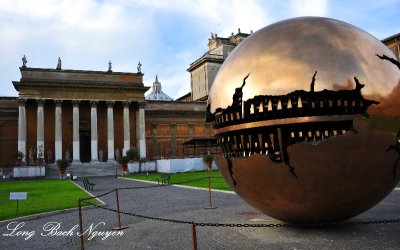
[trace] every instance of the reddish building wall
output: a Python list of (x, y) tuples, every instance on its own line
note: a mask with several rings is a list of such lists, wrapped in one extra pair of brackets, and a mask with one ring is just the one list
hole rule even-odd
[(16, 156), (18, 143), (18, 105), (17, 98), (9, 97), (0, 98), (0, 166), (9, 166), (14, 164)]
[(213, 135), (209, 125), (205, 123), (205, 116), (206, 102), (200, 102), (178, 101), (173, 102), (157, 101), (148, 101), (146, 104), (146, 134), (147, 156), (148, 159), (172, 158), (182, 158), (187, 157), (200, 156), (206, 153), (201, 150), (197, 150), (194, 152), (186, 149), (184, 150), (183, 144), (191, 139), (209, 137)]

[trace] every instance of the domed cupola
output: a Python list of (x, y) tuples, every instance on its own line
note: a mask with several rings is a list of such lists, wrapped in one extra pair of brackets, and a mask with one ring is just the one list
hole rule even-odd
[(161, 82), (158, 81), (158, 77), (156, 74), (156, 78), (154, 83), (153, 84), (153, 89), (151, 93), (145, 97), (145, 100), (160, 101), (172, 101), (174, 100), (162, 91)]

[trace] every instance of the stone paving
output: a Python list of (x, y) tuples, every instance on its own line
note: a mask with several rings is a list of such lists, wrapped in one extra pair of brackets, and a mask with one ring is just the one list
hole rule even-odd
[[(197, 231), (198, 249), (400, 249), (400, 223), (347, 226), (339, 226), (328, 228), (253, 228), (247, 227), (235, 228), (213, 227), (196, 227)], [(173, 186), (159, 186), (161, 187), (119, 190), (120, 210), (128, 212), (156, 217), (199, 222), (240, 223), (262, 223), (266, 224), (279, 222), (254, 210), (236, 195), (231, 193), (213, 192), (213, 203), (217, 209), (205, 209), (208, 205), (208, 193), (204, 190), (192, 189)], [(101, 236), (95, 237), (91, 240), (87, 240), (89, 230), (85, 235), (85, 249), (191, 249), (191, 226), (187, 224), (182, 224), (145, 219), (121, 214), (121, 224), (129, 227), (123, 231), (123, 236), (110, 236), (103, 240)], [(17, 231), (34, 231), (35, 235), (25, 241), (26, 236), (3, 236), (12, 232), (6, 229), (10, 221), (0, 223), (0, 249), (80, 249), (78, 233), (80, 228), (74, 228), (78, 223), (78, 213), (75, 209), (43, 215), (17, 219), (10, 222), (22, 222), (26, 224)], [(400, 190), (395, 190), (382, 202), (370, 210), (350, 220), (354, 222), (381, 219), (400, 219)], [(93, 223), (93, 231), (104, 231), (115, 232), (111, 229), (117, 225), (117, 217), (116, 213), (102, 209), (92, 207), (83, 209), (84, 230), (88, 230)], [(117, 188), (132, 187), (145, 187), (153, 184), (110, 177), (91, 177), (90, 181), (96, 183), (94, 195), (98, 195)], [(44, 231), (44, 225), (49, 222), (60, 222), (60, 228), (54, 231), (72, 231), (74, 236), (50, 236), (48, 231)], [(100, 198), (104, 203), (106, 208), (116, 209), (116, 199), (115, 192)], [(75, 182), (82, 186), (82, 180)], [(16, 223), (11, 225), (15, 227)]]

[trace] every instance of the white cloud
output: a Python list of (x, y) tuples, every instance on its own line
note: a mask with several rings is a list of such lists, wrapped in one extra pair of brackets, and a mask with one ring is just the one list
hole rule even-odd
[(222, 30), (224, 34), (232, 32), (236, 33), (238, 28), (241, 28), (242, 32), (250, 33), (250, 29), (251, 30), (255, 31), (263, 27), (268, 24), (272, 21), (268, 16), (268, 10), (262, 8), (259, 2), (255, 0), (247, 1), (240, 1), (238, 0), (234, 1), (230, 1), (219, 10), (226, 10), (220, 14), (220, 20), (223, 30)]
[(200, 0), (165, 0), (161, 1), (157, 0), (142, 0), (137, 2), (139, 6), (160, 10), (164, 12), (169, 12), (188, 16), (186, 18), (196, 19), (199, 26), (205, 28), (210, 32), (216, 33), (227, 36), (232, 32), (236, 32), (238, 28), (242, 28), (243, 31), (248, 31), (258, 29), (264, 26), (269, 22), (267, 15), (269, 11), (262, 7), (262, 1), (256, 0), (240, 1), (242, 0), (222, 0), (218, 1)]
[(327, 0), (290, 0), (290, 7), (293, 16), (326, 16), (327, 12)]
[[(43, 0), (39, 1), (25, 0), (0, 0), (0, 66), (2, 70), (0, 78), (2, 89), (1, 95), (18, 95), (10, 82), (20, 78), (18, 68), (21, 64), (21, 55), (26, 54), (29, 67), (56, 67), (58, 55), (63, 59), (63, 68), (89, 70), (107, 70), (107, 61), (112, 60), (114, 71), (135, 72), (138, 61), (142, 61), (145, 83), (151, 85), (156, 74), (160, 75), (165, 92), (175, 98), (188, 92), (190, 87), (190, 75), (186, 70), (191, 62), (199, 58), (205, 52), (210, 32), (216, 33), (220, 36), (228, 36), (239, 28), (244, 32), (255, 31), (273, 22), (297, 16), (312, 15), (333, 17), (354, 23), (358, 26), (366, 23), (367, 31), (378, 31), (382, 34), (393, 34), (398, 32), (395, 25), (398, 18), (397, 10), (400, 0), (389, 0), (372, 2), (367, 5), (359, 1), (295, 0), (286, 1), (238, 0), (221, 0), (217, 1), (201, 0), (78, 0)], [(389, 15), (390, 22), (384, 22)]]
[[(29, 67), (55, 67), (58, 55), (63, 59), (63, 68), (84, 69), (105, 70), (109, 59), (125, 64), (130, 60), (135, 66), (139, 60), (152, 53), (152, 43), (155, 32), (151, 13), (142, 13), (136, 9), (130, 9), (120, 5), (111, 5), (106, 2), (100, 3), (93, 0), (74, 1), (70, 0), (56, 1), (13, 1), (1, 0), (0, 5), (0, 53), (0, 65), (9, 72), (14, 72), (12, 76), (2, 81), (6, 88), (0, 95), (17, 95), (10, 82), (19, 78), (18, 69), (22, 55), (26, 53)], [(17, 57), (19, 63), (14, 62)]]

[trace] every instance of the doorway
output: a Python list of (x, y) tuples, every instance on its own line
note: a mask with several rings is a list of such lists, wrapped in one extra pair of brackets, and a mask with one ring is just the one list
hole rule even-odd
[(81, 162), (90, 162), (91, 158), (91, 135), (90, 131), (85, 130), (81, 130), (80, 133), (80, 158)]

